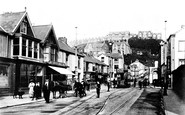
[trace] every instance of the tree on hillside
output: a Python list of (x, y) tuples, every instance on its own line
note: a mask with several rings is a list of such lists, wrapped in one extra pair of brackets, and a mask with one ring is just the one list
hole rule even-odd
[(153, 39), (151, 38), (147, 39), (143, 39), (135, 37), (131, 38), (128, 40), (128, 41), (131, 48), (134, 48), (145, 49), (151, 52), (151, 54), (156, 54), (154, 55), (159, 54), (160, 44), (160, 42), (163, 40), (159, 39)]

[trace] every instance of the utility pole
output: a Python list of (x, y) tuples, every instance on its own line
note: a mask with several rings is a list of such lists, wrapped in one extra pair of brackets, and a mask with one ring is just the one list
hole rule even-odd
[(78, 74), (78, 62), (77, 49), (77, 27), (75, 27), (76, 32), (75, 45), (75, 74), (76, 78), (78, 81), (79, 83), (80, 81)]
[[(167, 82), (168, 78), (167, 67), (166, 68), (166, 70), (164, 74), (164, 90), (163, 95), (167, 95), (168, 81)], [(165, 51), (165, 66), (168, 66), (167, 65), (167, 52), (166, 48), (168, 48), (166, 46), (167, 44), (164, 45)], [(165, 41), (166, 39), (166, 25), (167, 21), (165, 19)]]

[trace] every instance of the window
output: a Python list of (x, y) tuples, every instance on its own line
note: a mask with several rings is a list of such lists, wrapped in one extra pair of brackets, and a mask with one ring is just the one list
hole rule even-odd
[(184, 65), (185, 63), (185, 59), (179, 59), (179, 66), (182, 65)]
[(55, 49), (51, 48), (51, 61), (55, 61)]
[(38, 51), (37, 44), (38, 43), (34, 42), (34, 58), (37, 58)]
[(44, 61), (49, 61), (49, 49), (50, 51), (49, 47), (48, 47), (44, 49)]
[(26, 43), (26, 39), (24, 38), (22, 38), (22, 56), (26, 56), (26, 46), (27, 48)]
[(32, 57), (32, 48), (33, 50), (32, 45), (32, 41), (30, 39), (28, 42), (28, 57)]
[(114, 65), (114, 68), (117, 69), (118, 69), (118, 65)]
[(80, 57), (78, 57), (78, 68), (80, 68)]
[(114, 61), (118, 61), (118, 59), (114, 59)]
[(13, 43), (13, 55), (19, 55), (19, 38), (14, 38)]
[(104, 62), (104, 57), (101, 57), (101, 62)]
[(178, 45), (179, 45), (178, 49), (179, 47), (179, 52), (184, 52), (185, 50), (185, 41), (179, 41)]
[(27, 23), (25, 19), (20, 26), (20, 33), (27, 34)]
[(66, 64), (68, 64), (68, 60), (69, 54), (66, 54)]

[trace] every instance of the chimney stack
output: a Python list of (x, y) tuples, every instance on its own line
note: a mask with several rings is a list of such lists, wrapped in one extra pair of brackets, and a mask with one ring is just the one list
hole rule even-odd
[(63, 43), (67, 44), (67, 38), (65, 37), (59, 37), (58, 40), (60, 42), (65, 42)]

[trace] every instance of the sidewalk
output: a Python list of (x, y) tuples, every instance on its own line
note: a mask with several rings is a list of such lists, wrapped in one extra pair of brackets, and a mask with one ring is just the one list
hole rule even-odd
[(132, 105), (129, 111), (128, 110), (126, 115), (139, 115), (137, 114), (142, 115), (163, 115), (164, 110), (162, 111), (160, 100), (162, 96), (160, 92), (160, 88), (144, 88), (142, 93), (135, 103)]
[[(36, 100), (31, 101), (33, 100), (28, 96), (30, 95), (27, 94), (23, 95), (23, 99), (18, 99), (20, 98), (13, 99), (13, 96), (4, 96), (0, 97), (0, 108), (10, 107), (13, 106), (22, 105), (26, 104), (31, 103), (42, 101), (45, 101), (44, 98)], [(66, 98), (73, 96), (74, 92), (75, 91), (67, 91), (67, 96)], [(96, 89), (91, 89), (90, 91), (86, 91), (87, 95), (89, 95), (93, 93), (96, 93)], [(101, 85), (101, 91), (103, 91), (107, 90), (107, 86), (103, 85)], [(54, 100), (53, 99), (53, 95), (51, 92), (50, 97), (50, 101)], [(63, 99), (65, 99), (64, 97)]]
[(167, 94), (168, 94), (167, 96), (163, 96), (164, 100), (165, 110), (166, 115), (185, 115), (185, 103), (182, 102), (174, 92), (170, 89), (171, 90), (168, 90)]

